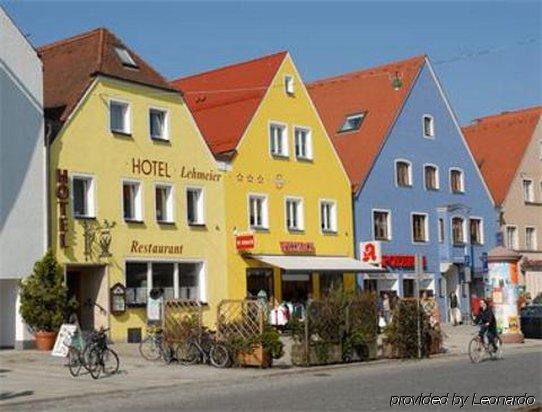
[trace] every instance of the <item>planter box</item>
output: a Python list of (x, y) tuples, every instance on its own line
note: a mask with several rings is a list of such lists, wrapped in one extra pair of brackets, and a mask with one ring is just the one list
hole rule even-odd
[(313, 344), (309, 348), (308, 365), (307, 360), (305, 345), (302, 343), (297, 342), (292, 345), (291, 354), (292, 364), (296, 366), (312, 366), (329, 364), (342, 363), (342, 346), (339, 344), (327, 344), (327, 353), (325, 359), (321, 359), (317, 346)]
[(258, 346), (250, 353), (240, 353), (237, 357), (237, 364), (244, 366), (256, 366), (264, 368), (271, 367), (272, 365), (272, 359), (271, 355), (263, 350), (262, 346)]

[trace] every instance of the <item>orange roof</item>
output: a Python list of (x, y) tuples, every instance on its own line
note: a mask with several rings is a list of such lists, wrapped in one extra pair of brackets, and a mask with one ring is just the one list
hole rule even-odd
[(186, 101), (204, 137), (215, 156), (223, 156), (234, 151), (250, 122), (287, 53), (283, 51), (278, 53), (224, 67), (172, 81), (172, 85), (183, 92)]
[[(166, 80), (135, 53), (127, 47), (113, 34), (103, 27), (38, 48), (38, 52), (43, 62), (44, 80), (44, 105), (48, 113), (61, 121), (65, 121), (80, 99), (96, 75), (103, 75), (165, 89), (173, 90)], [(124, 66), (115, 50), (116, 47), (122, 48), (129, 52), (138, 68)]]
[[(331, 138), (349, 176), (353, 191), (357, 191), (365, 180), (416, 78), (425, 61), (425, 56), (421, 55), (406, 60), (322, 80), (316, 81), (308, 85), (308, 89), (328, 133)], [(360, 128), (356, 131), (340, 133), (338, 131), (348, 115), (362, 112), (366, 113)], [(401, 79), (402, 85), (399, 89), (395, 90), (392, 83), (396, 75)]]
[(516, 172), (534, 133), (535, 128), (542, 114), (542, 105), (531, 108), (498, 114), (476, 119), (473, 124), (462, 128), (464, 135), (497, 205), (501, 205), (505, 199)]

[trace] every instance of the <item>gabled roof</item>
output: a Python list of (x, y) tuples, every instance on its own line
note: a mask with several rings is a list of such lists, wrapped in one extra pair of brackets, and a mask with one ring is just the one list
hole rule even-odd
[[(100, 28), (40, 47), (38, 51), (43, 63), (44, 77), (44, 106), (48, 114), (53, 114), (55, 118), (61, 121), (65, 121), (96, 76), (103, 75), (163, 89), (174, 90), (164, 78), (134, 52), (123, 44), (114, 34), (104, 28)], [(138, 68), (127, 66), (123, 64), (115, 49), (116, 47), (124, 49), (130, 54)]]
[[(409, 59), (343, 75), (313, 82), (308, 85), (308, 90), (329, 135), (341, 159), (350, 179), (353, 191), (357, 192), (367, 177), (371, 168), (425, 61), (425, 55), (421, 55)], [(356, 131), (339, 133), (338, 131), (348, 115), (354, 114), (364, 112), (365, 116), (360, 128)], [(396, 90), (393, 81), (398, 77), (402, 86)]]
[(186, 102), (215, 157), (223, 157), (234, 152), (238, 144), (266, 93), (274, 77), (287, 54), (286, 50), (278, 53), (224, 67), (172, 81), (172, 85), (183, 93)]
[(531, 108), (508, 112), (476, 119), (474, 123), (462, 128), (463, 133), (497, 205), (501, 205), (505, 199), (521, 161), (534, 133), (537, 124), (542, 114), (542, 105)]

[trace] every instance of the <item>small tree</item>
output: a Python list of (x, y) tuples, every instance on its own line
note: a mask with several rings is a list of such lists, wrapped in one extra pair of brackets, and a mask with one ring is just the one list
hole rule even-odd
[(55, 332), (59, 330), (61, 325), (69, 315), (77, 306), (75, 299), (68, 300), (67, 293), (61, 269), (51, 250), (49, 250), (42, 259), (36, 262), (33, 269), (33, 273), (28, 277), (20, 282), (21, 315), (30, 328), (34, 331), (42, 331)]

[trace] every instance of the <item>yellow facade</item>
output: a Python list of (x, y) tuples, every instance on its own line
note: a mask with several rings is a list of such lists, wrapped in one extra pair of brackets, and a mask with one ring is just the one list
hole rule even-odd
[[(223, 177), (210, 153), (180, 95), (159, 89), (104, 77), (98, 77), (51, 145), (50, 164), (52, 247), (67, 273), (77, 271), (79, 280), (83, 285), (82, 307), (94, 301), (98, 304), (90, 312), (94, 326), (110, 326), (113, 340), (126, 341), (128, 328), (145, 328), (147, 318), (145, 306), (129, 307), (124, 313), (117, 315), (110, 314), (110, 288), (118, 282), (126, 286), (125, 272), (126, 262), (196, 262), (201, 265), (199, 290), (200, 300), (209, 303), (204, 313), (208, 323), (214, 318), (214, 309), (218, 301), (227, 297), (224, 281), (224, 264), (226, 256), (224, 209)], [(66, 248), (60, 246), (61, 228), (57, 172), (66, 170), (70, 180), (76, 175), (91, 176), (94, 183), (93, 192), (94, 219), (80, 219), (73, 216), (73, 197), (69, 198), (66, 210)], [(125, 221), (123, 211), (123, 181), (138, 181), (142, 203), (142, 222), (132, 223)], [(109, 125), (109, 103), (112, 99), (130, 104), (131, 135), (111, 133)], [(172, 186), (173, 224), (158, 223), (155, 214), (155, 184), (167, 184)], [(186, 187), (202, 188), (204, 199), (204, 225), (188, 225), (186, 217)], [(83, 225), (103, 224), (104, 220), (116, 223), (111, 230), (110, 257), (101, 257), (101, 231), (86, 246)], [(149, 108), (166, 110), (169, 141), (154, 141), (149, 136)]]
[[(228, 166), (224, 181), (225, 185), (226, 227), (228, 266), (228, 295), (233, 298), (244, 298), (247, 294), (247, 269), (266, 266), (249, 255), (283, 255), (280, 242), (287, 241), (313, 243), (315, 256), (353, 256), (353, 240), (350, 184), (346, 174), (290, 57), (286, 55), (267, 92), (238, 145), (237, 153)], [(247, 253), (238, 252), (235, 241), (235, 234), (250, 231), (248, 200), (250, 194), (267, 195), (269, 224), (267, 230), (255, 230), (255, 247)], [(276, 158), (270, 154), (269, 132), (270, 122), (283, 123), (287, 129), (289, 156), (285, 158)], [(301, 231), (291, 231), (286, 228), (285, 201), (287, 197), (302, 198), (305, 228)], [(295, 154), (294, 130), (295, 126), (310, 129), (312, 137), (312, 160), (297, 160)], [(320, 215), (319, 202), (324, 199), (336, 201), (337, 228), (336, 233), (323, 233), (320, 226)], [(279, 302), (283, 299), (281, 269), (274, 267), (273, 272), (273, 298)], [(312, 294), (316, 299), (320, 292), (319, 284), (321, 280), (317, 274), (311, 274)], [(284, 76), (293, 76), (295, 91), (292, 95), (285, 92)], [(354, 274), (344, 274), (344, 286), (350, 290), (355, 286)]]

